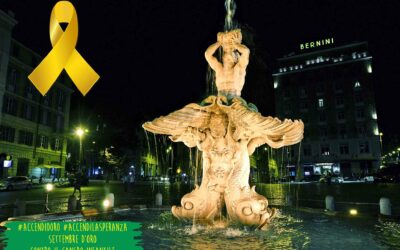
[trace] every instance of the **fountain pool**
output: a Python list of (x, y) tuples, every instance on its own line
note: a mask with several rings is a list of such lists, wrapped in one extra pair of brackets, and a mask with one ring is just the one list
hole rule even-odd
[(191, 223), (186, 224), (175, 219), (170, 211), (146, 209), (113, 216), (112, 220), (126, 220), (142, 222), (142, 246), (146, 249), (271, 249), (400, 249), (400, 223), (388, 220), (360, 217), (342, 217), (326, 215), (316, 210), (308, 210), (304, 211), (284, 209), (284, 212), (278, 214), (267, 230), (263, 231), (239, 225), (222, 229), (208, 228), (204, 226), (193, 228)]

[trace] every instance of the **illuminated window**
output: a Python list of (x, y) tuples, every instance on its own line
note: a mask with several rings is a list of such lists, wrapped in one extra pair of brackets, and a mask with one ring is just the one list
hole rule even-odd
[(48, 147), (48, 137), (44, 135), (39, 135), (39, 140), (37, 140), (37, 146), (40, 147), (47, 149)]
[(321, 155), (325, 156), (329, 156), (330, 154), (330, 145), (328, 144), (323, 144), (325, 145), (321, 145)]
[(274, 82), (274, 89), (278, 88), (278, 82)]
[(361, 86), (359, 81), (356, 81), (354, 84), (354, 88), (360, 88)]
[(319, 100), (318, 98), (318, 107), (320, 108), (324, 107), (324, 99), (320, 98)]

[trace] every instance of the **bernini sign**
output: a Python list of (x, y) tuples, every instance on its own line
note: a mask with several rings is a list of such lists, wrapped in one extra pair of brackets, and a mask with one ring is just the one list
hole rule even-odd
[(300, 46), (300, 50), (304, 50), (313, 48), (320, 47), (333, 44), (334, 42), (334, 38), (325, 38), (327, 39), (323, 39), (310, 42), (305, 43), (301, 43)]

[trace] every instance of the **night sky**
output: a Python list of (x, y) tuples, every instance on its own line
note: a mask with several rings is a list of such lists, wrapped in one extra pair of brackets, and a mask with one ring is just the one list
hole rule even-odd
[[(222, 31), (225, 17), (224, 0), (126, 0), (122, 1), (108, 0), (71, 0), (77, 9), (79, 25), (79, 37), (77, 49), (96, 71), (100, 74), (101, 78), (84, 99), (77, 90), (73, 95), (73, 109), (81, 111), (83, 122), (91, 116), (86, 113), (101, 114), (115, 126), (133, 128), (143, 121), (167, 114), (191, 102), (199, 102), (205, 95), (207, 66), (203, 55), (206, 48), (216, 40), (216, 32)], [(271, 73), (274, 68), (275, 59), (298, 49), (300, 43), (333, 37), (337, 45), (360, 41), (368, 41), (370, 51), (373, 57), (373, 69), (379, 125), (385, 136), (398, 134), (394, 116), (398, 116), (400, 81), (399, 67), (400, 49), (400, 2), (396, 0), (376, 1), (333, 0), (315, 1), (308, 0), (296, 1), (236, 0), (237, 8), (235, 18), (241, 24), (252, 28), (255, 33), (255, 42), (267, 66), (265, 72), (272, 81)], [(48, 26), (51, 10), (56, 1), (0, 0), (0, 7), (3, 11), (12, 10), (19, 22), (14, 29), (14, 38), (44, 56), (51, 48), (48, 32)], [(269, 108), (258, 107), (261, 112)]]

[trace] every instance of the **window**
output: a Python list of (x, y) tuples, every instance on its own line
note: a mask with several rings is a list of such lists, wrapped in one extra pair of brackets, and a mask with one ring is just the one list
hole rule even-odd
[(363, 98), (362, 94), (357, 92), (357, 93), (354, 94), (354, 97), (355, 103), (362, 103), (363, 102)]
[(364, 114), (364, 109), (362, 108), (357, 108), (356, 111), (356, 118), (359, 119), (363, 119), (365, 117)]
[(18, 143), (20, 144), (24, 144), (30, 146), (32, 146), (33, 140), (33, 133), (25, 131), (19, 131), (19, 138)]
[(325, 99), (322, 98), (318, 99), (318, 106), (319, 108), (323, 108), (324, 106), (324, 100)]
[(49, 126), (50, 124), (50, 112), (46, 110), (42, 110), (41, 117), (41, 121), (39, 122), (43, 125)]
[(369, 144), (366, 140), (365, 142), (361, 142), (359, 143), (359, 147), (360, 153), (369, 153)]
[(340, 82), (336, 82), (334, 85), (335, 90), (338, 91), (342, 91), (343, 87), (343, 84)]
[(23, 109), (23, 118), (28, 120), (33, 121), (33, 110), (32, 106), (28, 104), (24, 104)]
[(17, 81), (17, 71), (15, 69), (11, 69), (8, 73), (7, 86), (7, 90), (11, 92), (15, 92), (16, 91)]
[(320, 137), (327, 137), (328, 136), (328, 132), (327, 128), (323, 127), (324, 128), (320, 128), (319, 132), (320, 130)]
[(354, 88), (360, 88), (361, 86), (359, 81), (356, 81), (354, 84)]
[(58, 90), (57, 93), (57, 104), (59, 109), (62, 110), (64, 106), (64, 98), (65, 100), (64, 92), (60, 90)]
[(303, 87), (301, 87), (300, 90), (300, 97), (304, 98), (307, 97), (307, 93), (305, 88)]
[(59, 151), (61, 149), (62, 145), (61, 140), (58, 138), (53, 138), (51, 145), (51, 149), (57, 151)]
[(347, 131), (346, 126), (341, 126), (339, 129), (339, 134), (340, 138), (344, 138), (343, 139), (347, 137)]
[(290, 102), (285, 102), (284, 107), (283, 105), (284, 112), (287, 116), (289, 114), (292, 112), (292, 107)]
[(47, 149), (48, 147), (48, 137), (44, 135), (39, 135), (38, 138), (37, 142), (37, 146), (43, 148)]
[(321, 155), (324, 156), (329, 156), (330, 154), (330, 145), (328, 144), (323, 144), (325, 145), (321, 145)]
[(14, 99), (8, 96), (4, 96), (3, 105), (3, 112), (8, 114), (15, 115), (16, 115), (17, 111), (17, 101)]
[(0, 141), (14, 142), (15, 134), (15, 129), (10, 127), (4, 126), (0, 126)]
[(311, 156), (312, 154), (311, 145), (304, 145), (303, 150), (303, 155), (306, 156)]
[(25, 97), (27, 97), (29, 99), (33, 99), (34, 93), (34, 88), (33, 84), (32, 84), (28, 82), (25, 89)]
[(321, 123), (326, 122), (326, 114), (323, 112), (322, 111), (319, 115), (319, 122), (323, 122)]
[(337, 119), (341, 121), (345, 119), (345, 114), (344, 110), (339, 110), (337, 113)]
[(64, 120), (62, 116), (61, 115), (57, 115), (56, 122), (56, 129), (58, 132), (62, 132), (62, 131), (64, 127), (63, 120)]
[(320, 94), (323, 94), (325, 90), (325, 86), (321, 83), (322, 84), (318, 84), (316, 88), (316, 92)]
[(50, 90), (43, 98), (43, 104), (46, 106), (51, 106), (52, 98), (52, 93)]
[(43, 164), (44, 164), (44, 158), (39, 157), (38, 160), (38, 165)]
[(339, 151), (341, 155), (348, 155), (349, 153), (349, 147), (348, 143), (343, 143), (339, 145)]
[(367, 135), (366, 134), (366, 129), (365, 125), (360, 125), (358, 126), (357, 127), (357, 131), (358, 135), (363, 136)]
[(307, 110), (308, 108), (308, 103), (305, 101), (301, 101), (300, 104), (300, 109), (303, 110)]
[(344, 100), (342, 96), (337, 96), (335, 100), (336, 104), (336, 106), (343, 106), (344, 104)]

